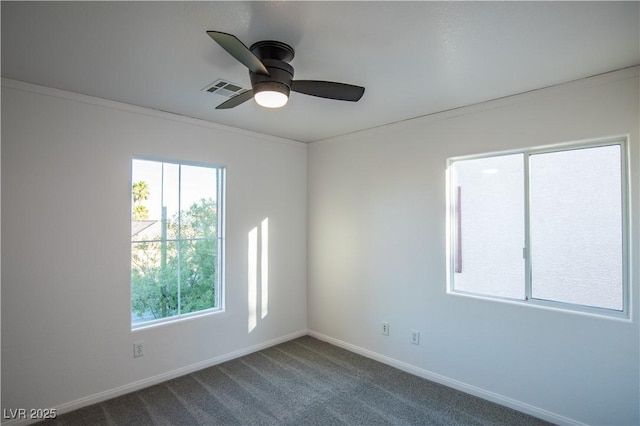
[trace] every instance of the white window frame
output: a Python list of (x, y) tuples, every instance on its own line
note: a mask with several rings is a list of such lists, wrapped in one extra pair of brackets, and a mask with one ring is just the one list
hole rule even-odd
[[(131, 331), (137, 331), (163, 325), (220, 313), (225, 311), (225, 263), (226, 203), (226, 166), (207, 163), (137, 155), (132, 157), (130, 164), (130, 182), (129, 187), (131, 188), (133, 184), (133, 160), (151, 161), (177, 165), (182, 166), (191, 166), (211, 168), (216, 170), (217, 188), (216, 187), (217, 235), (216, 289), (215, 296), (214, 307), (194, 312), (186, 313), (179, 313), (170, 317), (162, 318), (131, 324)], [(130, 282), (129, 303), (130, 301), (129, 313), (131, 313), (132, 292), (131, 281)]]
[[(630, 320), (630, 217), (629, 152), (628, 135), (617, 136), (513, 150), (454, 157), (447, 159), (446, 187), (446, 260), (447, 264), (446, 285), (447, 294), (523, 305), (578, 313), (595, 315), (618, 319)], [(619, 310), (532, 298), (532, 269), (530, 253), (530, 214), (529, 157), (536, 154), (549, 153), (607, 146), (620, 145), (621, 201), (622, 271), (622, 309)], [(525, 230), (523, 251), (525, 274), (525, 296), (524, 300), (458, 290), (454, 289), (454, 275), (456, 271), (456, 217), (456, 188), (454, 187), (453, 164), (458, 161), (486, 158), (514, 154), (522, 154), (524, 163), (524, 224)]]

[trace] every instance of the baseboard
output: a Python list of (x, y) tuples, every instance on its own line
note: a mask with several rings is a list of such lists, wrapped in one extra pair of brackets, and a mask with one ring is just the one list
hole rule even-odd
[[(56, 413), (59, 415), (126, 394), (175, 378), (243, 356), (307, 335), (307, 330), (301, 330), (296, 332), (283, 336), (255, 345), (225, 354), (174, 370), (95, 394), (55, 406)], [(31, 424), (39, 420), (19, 419), (15, 419), (0, 423), (3, 426), (19, 426)]]
[(446, 386), (478, 397), (559, 425), (574, 426), (587, 426), (583, 423), (548, 411), (514, 399), (432, 372), (369, 350), (308, 329), (308, 335), (318, 339), (342, 348), (374, 360), (378, 361), (414, 375), (421, 377)]

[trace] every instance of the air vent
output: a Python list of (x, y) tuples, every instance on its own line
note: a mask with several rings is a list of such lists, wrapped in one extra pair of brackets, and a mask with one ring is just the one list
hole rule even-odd
[(230, 98), (245, 92), (250, 89), (244, 88), (237, 84), (222, 79), (218, 79), (204, 88), (203, 90), (208, 92), (217, 94), (225, 97)]

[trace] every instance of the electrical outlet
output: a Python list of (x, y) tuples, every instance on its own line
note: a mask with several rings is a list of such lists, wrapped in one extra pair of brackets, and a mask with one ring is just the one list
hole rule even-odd
[(384, 335), (388, 336), (389, 334), (389, 322), (382, 322), (381, 325), (381, 333)]
[(134, 355), (133, 353), (134, 358), (143, 356), (144, 354), (144, 343), (141, 341), (137, 342), (134, 342)]
[(420, 332), (416, 330), (411, 330), (411, 343), (417, 345), (419, 345), (420, 336)]

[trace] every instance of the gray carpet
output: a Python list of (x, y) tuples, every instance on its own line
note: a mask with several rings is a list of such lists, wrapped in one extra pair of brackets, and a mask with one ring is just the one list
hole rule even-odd
[(61, 415), (57, 419), (41, 423), (49, 425), (324, 425), (549, 425), (544, 421), (409, 374), (375, 361), (310, 337), (306, 336), (279, 345), (116, 398)]

